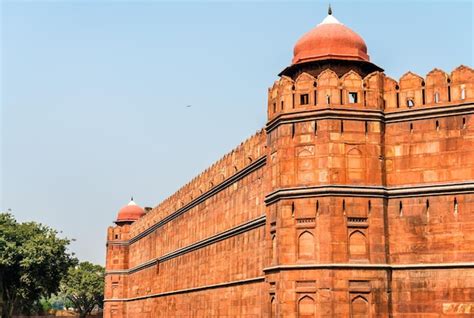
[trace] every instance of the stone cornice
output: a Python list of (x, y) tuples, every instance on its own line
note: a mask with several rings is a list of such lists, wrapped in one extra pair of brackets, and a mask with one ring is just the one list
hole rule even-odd
[(187, 204), (172, 213), (134, 237), (127, 241), (126, 240), (118, 241), (108, 241), (106, 245), (129, 245), (149, 235), (159, 228), (201, 203), (225, 189), (235, 182), (240, 180), (262, 167), (266, 164), (266, 156), (262, 156), (246, 167), (214, 187), (196, 198)]
[(196, 292), (210, 289), (230, 287), (237, 285), (250, 284), (252, 283), (263, 282), (265, 279), (264, 275), (259, 277), (257, 277), (240, 280), (233, 281), (201, 286), (198, 287), (188, 288), (171, 291), (147, 295), (128, 298), (124, 298), (104, 299), (104, 302), (126, 302), (140, 300), (144, 299), (161, 297), (179, 294)]
[(474, 268), (474, 262), (460, 262), (458, 263), (428, 263), (406, 264), (372, 264), (368, 263), (364, 264), (358, 263), (336, 263), (314, 264), (301, 264), (279, 265), (264, 268), (263, 272), (268, 272), (285, 270), (318, 269), (329, 269), (352, 270), (359, 270), (363, 269), (370, 270), (388, 270), (386, 269), (395, 270), (419, 270), (442, 269), (453, 269)]
[(415, 185), (399, 187), (366, 186), (344, 185), (328, 185), (309, 187), (304, 187), (281, 189), (275, 191), (267, 195), (264, 202), (269, 205), (283, 199), (289, 199), (313, 197), (339, 196), (352, 197), (390, 198), (388, 199), (414, 197), (444, 195), (448, 194), (451, 195), (469, 193), (474, 193), (474, 180), (468, 182), (422, 185)]
[(385, 112), (381, 110), (367, 109), (333, 108), (329, 108), (314, 110), (310, 110), (291, 113), (284, 113), (278, 115), (267, 123), (266, 128), (267, 134), (280, 125), (285, 124), (303, 122), (315, 120), (329, 119), (348, 120), (371, 121), (379, 121), (388, 124), (400, 122), (427, 119), (459, 115), (474, 114), (474, 104), (470, 103), (450, 105), (417, 108), (392, 112)]
[(393, 123), (406, 121), (427, 119), (443, 117), (450, 116), (472, 114), (474, 113), (474, 104), (470, 103), (465, 104), (461, 104), (441, 106), (435, 106), (432, 108), (427, 107), (418, 109), (417, 110), (415, 106), (413, 109), (395, 112), (385, 113), (385, 123)]
[(166, 254), (162, 256), (148, 261), (129, 269), (117, 270), (110, 270), (106, 272), (106, 275), (114, 274), (118, 274), (127, 275), (147, 268), (157, 264), (196, 250), (229, 238), (251, 230), (259, 227), (265, 225), (266, 220), (266, 216), (262, 214), (262, 216), (250, 221), (218, 234), (212, 236), (205, 239), (189, 245)]
[(339, 119), (356, 120), (367, 121), (365, 120), (374, 121), (384, 121), (384, 114), (381, 110), (340, 108), (325, 108), (325, 109), (301, 111), (292, 113), (284, 113), (277, 116), (268, 122), (265, 129), (266, 129), (267, 133), (271, 131), (280, 125), (283, 124), (325, 119)]
[[(351, 270), (391, 270), (395, 271), (400, 270), (423, 270), (446, 269), (455, 269), (474, 268), (474, 262), (463, 262), (459, 263), (452, 263), (398, 264), (367, 264), (345, 263), (335, 264), (331, 263), (325, 264), (304, 264), (280, 265), (269, 267), (262, 270), (265, 272), (272, 272), (286, 270), (307, 270), (311, 269), (315, 270), (322, 269)], [(209, 289), (230, 287), (232, 286), (246, 284), (261, 282), (265, 282), (265, 276), (261, 276), (252, 278), (201, 286), (170, 291), (128, 298), (121, 298), (105, 299), (104, 302), (127, 302), (141, 300), (151, 298), (163, 297), (178, 294), (196, 292)]]

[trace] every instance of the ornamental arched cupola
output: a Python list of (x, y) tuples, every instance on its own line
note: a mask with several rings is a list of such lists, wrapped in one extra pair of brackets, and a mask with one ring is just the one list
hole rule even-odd
[(141, 217), (145, 215), (145, 210), (134, 202), (132, 197), (130, 202), (119, 210), (115, 223), (118, 225), (130, 224), (141, 218)]
[(377, 71), (383, 71), (381, 68), (370, 62), (367, 46), (364, 40), (361, 36), (334, 17), (331, 7), (329, 7), (328, 14), (318, 25), (306, 33), (294, 45), (292, 64), (280, 73), (280, 76), (285, 75), (294, 79), (304, 72), (308, 73), (316, 77), (325, 69), (330, 68), (340, 76), (352, 70), (364, 77), (368, 74)]

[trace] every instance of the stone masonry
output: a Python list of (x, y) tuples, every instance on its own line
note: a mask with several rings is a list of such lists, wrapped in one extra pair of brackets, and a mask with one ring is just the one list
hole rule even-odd
[[(474, 317), (474, 70), (462, 65), (449, 73), (435, 68), (424, 77), (408, 72), (397, 81), (385, 75), (382, 69), (370, 63), (366, 54), (349, 55), (353, 48), (350, 40), (335, 52), (309, 51), (322, 34), (344, 34), (331, 13), (308, 40), (295, 48), (300, 59), (283, 71), (268, 92), (268, 121), (265, 127), (138, 220), (120, 223), (108, 229), (107, 244), (105, 318), (200, 317), (411, 317)], [(318, 49), (333, 44), (318, 42)]]

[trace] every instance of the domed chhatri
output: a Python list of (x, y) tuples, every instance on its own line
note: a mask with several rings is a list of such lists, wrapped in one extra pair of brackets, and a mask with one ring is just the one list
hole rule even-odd
[(133, 201), (133, 197), (132, 197), (130, 202), (125, 206), (121, 208), (117, 216), (117, 220), (114, 222), (118, 224), (121, 223), (131, 223), (137, 220), (142, 217), (145, 213), (144, 209), (139, 206)]
[(301, 37), (296, 44), (294, 48), (294, 55), (292, 65), (313, 61), (329, 59), (352, 60), (365, 61), (369, 62), (369, 57), (367, 53), (367, 47), (362, 37), (338, 21), (332, 14), (331, 8), (329, 8), (328, 15), (322, 22), (313, 29)]

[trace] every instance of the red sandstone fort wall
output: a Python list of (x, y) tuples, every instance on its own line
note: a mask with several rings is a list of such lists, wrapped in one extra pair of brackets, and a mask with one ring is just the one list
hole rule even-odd
[[(266, 138), (265, 132), (261, 131), (252, 137), (132, 225), (123, 227), (124, 232), (117, 232), (116, 228), (109, 229), (108, 268), (112, 274), (107, 277), (106, 297), (121, 299), (134, 299), (125, 303), (117, 302), (108, 304), (109, 315), (121, 317), (122, 311), (126, 311), (129, 317), (154, 317), (165, 308), (165, 312), (175, 309), (174, 313), (178, 314), (187, 310), (191, 313), (208, 316), (216, 312), (226, 312), (238, 306), (239, 311), (260, 313), (261, 301), (257, 301), (262, 286), (265, 248), (265, 233), (262, 221), (264, 213), (264, 175), (261, 162), (264, 158)], [(190, 306), (198, 299), (215, 299), (220, 293), (229, 294), (228, 301), (202, 306)], [(193, 294), (188, 298), (176, 301), (185, 290), (194, 290)], [(154, 294), (153, 301), (145, 299)], [(146, 231), (154, 226), (153, 231)]]
[[(352, 71), (340, 77), (330, 69), (314, 77), (303, 72), (295, 81), (285, 75), (269, 89), (267, 131), (258, 133), (133, 224), (109, 229), (108, 238), (106, 292), (106, 317), (207, 317), (237, 316), (260, 317), (388, 317), (390, 312), (396, 317), (436, 317), (474, 314), (474, 274), (471, 266), (474, 261), (474, 197), (472, 185), (474, 178), (474, 124), (472, 105), (474, 101), (474, 70), (461, 66), (449, 74), (435, 69), (424, 78), (408, 72), (397, 82), (378, 72), (362, 77)], [(356, 100), (350, 100), (349, 93), (356, 93)]]

